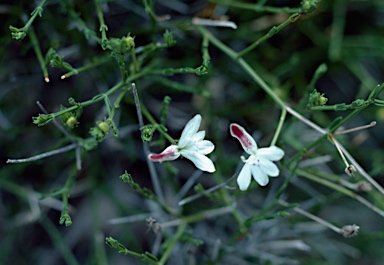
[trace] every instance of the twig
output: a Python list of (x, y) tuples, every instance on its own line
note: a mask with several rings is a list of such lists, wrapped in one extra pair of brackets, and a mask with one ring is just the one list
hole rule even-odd
[(69, 151), (76, 148), (78, 145), (79, 144), (76, 143), (51, 151), (37, 155), (32, 157), (20, 159), (9, 159), (5, 162), (8, 163), (22, 163), (34, 161), (47, 157), (62, 153)]
[[(361, 175), (369, 181), (380, 193), (384, 195), (384, 189), (362, 168), (348, 151), (335, 139), (334, 138), (334, 143), (337, 144), (346, 157)], [(324, 129), (315, 124), (304, 117), (288, 106), (286, 106), (286, 110), (292, 115), (299, 119), (301, 121), (317, 131), (322, 134), (327, 134), (327, 131)]]
[(146, 214), (140, 214), (129, 216), (122, 217), (116, 218), (115, 218), (108, 220), (108, 224), (114, 225), (128, 223), (137, 222), (145, 220), (151, 214), (147, 213), (149, 214), (144, 213)]
[[(52, 122), (65, 136), (73, 142), (77, 142), (76, 141), (73, 137), (73, 136), (69, 134), (59, 122), (58, 123), (56, 119), (55, 118)], [(46, 114), (48, 114), (48, 112), (40, 102), (41, 101), (37, 101), (36, 103), (41, 110)]]
[[(72, 135), (71, 136), (60, 123), (55, 119), (51, 122), (72, 142), (77, 144), (75, 152), (76, 160), (76, 164), (77, 170), (81, 170), (82, 166), (81, 155), (81, 150), (80, 148), (81, 146)], [(48, 114), (48, 112), (44, 107), (38, 100), (36, 103), (42, 111), (46, 114)]]
[[(154, 187), (155, 191), (156, 194), (160, 202), (164, 202), (164, 197), (159, 180), (156, 170), (154, 165), (147, 157), (150, 152), (149, 147), (147, 143), (143, 142), (143, 147), (146, 160), (150, 173), (152, 183)], [(144, 123), (142, 114), (141, 109), (140, 102), (135, 84), (136, 83), (132, 83), (132, 90), (134, 97), (137, 113), (140, 128), (144, 128)]]
[(192, 23), (196, 25), (200, 25), (218, 27), (227, 27), (235, 29), (237, 29), (237, 25), (234, 22), (230, 21), (215, 20), (209, 19), (204, 19), (195, 17), (192, 19)]
[[(329, 228), (335, 232), (344, 236), (345, 237), (352, 237), (356, 235), (359, 230), (360, 227), (354, 224), (352, 225), (347, 225), (340, 228), (328, 222), (323, 219), (308, 212), (300, 208), (294, 206), (293, 210), (298, 213), (305, 216), (310, 219)], [(279, 204), (283, 206), (288, 207), (289, 205), (288, 203), (282, 200), (279, 200)]]
[(203, 173), (204, 172), (200, 170), (196, 170), (188, 179), (184, 185), (181, 188), (176, 197), (178, 198), (182, 198), (188, 191), (196, 181)]
[(226, 184), (230, 182), (237, 174), (234, 174), (233, 176), (226, 181), (222, 183), (204, 191), (200, 193), (193, 195), (182, 200), (177, 204), (180, 206), (184, 205), (201, 197), (214, 191), (222, 187), (226, 186)]

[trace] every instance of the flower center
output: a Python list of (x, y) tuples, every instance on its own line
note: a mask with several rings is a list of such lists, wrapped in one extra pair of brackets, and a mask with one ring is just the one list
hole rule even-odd
[(250, 163), (255, 166), (259, 166), (260, 164), (260, 158), (258, 156), (254, 155), (250, 155), (247, 160), (246, 158), (245, 160), (245, 157), (243, 156), (241, 156), (241, 160), (245, 163)]

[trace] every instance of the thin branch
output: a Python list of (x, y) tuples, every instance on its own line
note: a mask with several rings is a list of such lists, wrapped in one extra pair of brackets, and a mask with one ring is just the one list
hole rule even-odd
[[(55, 119), (52, 122), (72, 143), (76, 143), (77, 144), (75, 152), (76, 160), (76, 164), (77, 170), (81, 170), (82, 166), (81, 154), (81, 150), (80, 145), (72, 135), (68, 133), (66, 129)], [(38, 100), (36, 103), (42, 111), (46, 114), (48, 114), (48, 112), (44, 107)]]
[[(61, 124), (55, 119), (52, 122), (66, 137), (74, 143), (76, 141), (73, 136), (69, 134)], [(36, 103), (41, 110), (46, 114), (48, 114), (48, 112), (40, 102), (41, 101), (37, 101)]]
[[(161, 187), (159, 179), (154, 165), (152, 161), (150, 161), (147, 157), (150, 153), (149, 147), (147, 143), (143, 141), (143, 148), (145, 156), (146, 161), (149, 169), (152, 183), (154, 187), (155, 192), (160, 202), (164, 202), (164, 196)], [(136, 83), (132, 83), (132, 90), (134, 97), (137, 113), (140, 128), (143, 128), (144, 126), (143, 116), (142, 115), (140, 102), (135, 84)]]
[[(362, 168), (348, 151), (339, 143), (340, 148), (344, 153), (345, 155), (349, 160), (355, 167), (358, 172), (382, 194), (384, 195), (384, 188), (379, 184)], [(334, 141), (337, 142), (336, 138)]]
[(234, 174), (233, 176), (226, 181), (222, 183), (204, 191), (200, 193), (193, 195), (182, 200), (177, 204), (180, 206), (184, 205), (199, 198), (216, 190), (227, 185), (237, 174)]
[[(380, 193), (384, 195), (384, 189), (362, 168), (348, 151), (335, 139), (334, 138), (334, 143), (339, 146), (339, 147), (347, 158), (360, 174), (370, 182)], [(286, 107), (287, 111), (292, 115), (299, 119), (301, 121), (317, 131), (322, 134), (327, 134), (327, 131), (304, 117), (291, 108), (287, 106)]]
[(32, 157), (20, 159), (9, 159), (5, 162), (8, 163), (22, 163), (34, 161), (62, 153), (75, 149), (78, 145), (79, 144), (76, 143), (51, 151), (37, 155)]
[(301, 121), (306, 124), (310, 127), (322, 134), (326, 134), (328, 132), (322, 128), (314, 123), (303, 116), (301, 115), (290, 107), (288, 106), (286, 106), (286, 110), (292, 115), (294, 116)]
[[(293, 210), (298, 213), (312, 220), (329, 228), (335, 232), (342, 235), (347, 238), (351, 237), (356, 236), (360, 228), (360, 227), (354, 224), (352, 225), (347, 225), (340, 228), (319, 217), (312, 214), (298, 207), (294, 207)], [(288, 207), (289, 205), (288, 203), (282, 200), (279, 200), (279, 204), (284, 205), (282, 206)]]

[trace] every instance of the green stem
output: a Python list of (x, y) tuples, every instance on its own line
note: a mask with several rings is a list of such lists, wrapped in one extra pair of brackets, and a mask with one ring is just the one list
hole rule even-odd
[(330, 105), (316, 106), (310, 107), (310, 110), (322, 111), (326, 110), (343, 111), (353, 109), (362, 109), (372, 103), (367, 101), (366, 101), (364, 105), (357, 106), (353, 104), (348, 104), (342, 103), (340, 104)]
[(132, 66), (133, 66), (132, 69), (132, 74), (135, 74), (138, 70), (139, 72), (138, 60), (137, 62), (136, 53), (134, 47), (131, 50)]
[(159, 264), (165, 264), (176, 244), (180, 239), (184, 232), (188, 224), (183, 222), (178, 228), (175, 236), (171, 242), (170, 242), (161, 258), (159, 262)]
[(196, 85), (194, 86), (182, 83), (179, 83), (160, 76), (155, 76), (151, 77), (151, 80), (164, 86), (170, 89), (175, 89), (173, 90), (202, 95), (202, 96), (206, 97), (209, 97), (210, 93), (206, 90), (204, 90), (200, 87)]
[(30, 19), (28, 21), (24, 27), (26, 30), (27, 31), (28, 29), (32, 24), (35, 19), (36, 19), (36, 18), (38, 14), (41, 18), (43, 10), (43, 6), (44, 6), (47, 0), (42, 0), (42, 1), (39, 6), (35, 8), (35, 10), (31, 13), (32, 15)]
[(113, 238), (111, 237), (107, 237), (106, 240), (106, 244), (112, 248), (116, 249), (121, 253), (126, 255), (130, 255), (137, 258), (141, 259), (149, 263), (150, 264), (159, 265), (159, 264), (157, 260), (154, 256), (147, 252), (143, 253), (144, 254), (137, 253), (133, 251), (129, 250), (123, 245)]
[(88, 38), (90, 37), (96, 41), (100, 44), (102, 43), (101, 39), (99, 38), (93, 30), (89, 29), (85, 22), (80, 18), (80, 15), (73, 10), (73, 7), (68, 4), (66, 7), (69, 14), (72, 19), (77, 22), (77, 23), (81, 28), (81, 29), (83, 32), (86, 39), (90, 39)]
[(309, 97), (312, 92), (316, 88), (315, 86), (317, 82), (326, 72), (328, 68), (326, 64), (325, 63), (321, 63), (323, 64), (320, 64), (313, 75), (311, 80), (309, 84), (307, 86), (305, 92), (296, 107), (296, 109), (301, 111), (306, 108), (306, 106), (308, 102)]
[(63, 208), (60, 219), (60, 224), (64, 224), (63, 223), (67, 226), (70, 226), (72, 223), (69, 213), (69, 204), (68, 200), (70, 195), (70, 191), (75, 181), (77, 171), (77, 167), (75, 167), (70, 173), (70, 175), (66, 182), (64, 187), (62, 188), (62, 192)]
[(155, 126), (156, 130), (162, 135), (171, 143), (175, 143), (175, 139), (174, 139), (164, 130), (162, 126), (159, 125), (150, 113), (147, 108), (143, 105), (141, 105), (141, 109), (143, 114), (150, 123)]
[(29, 36), (34, 50), (38, 60), (41, 68), (43, 72), (45, 82), (49, 82), (49, 78), (48, 71), (46, 65), (45, 60), (42, 54), (41, 48), (38, 41), (36, 34), (32, 26), (29, 32)]
[(108, 41), (106, 34), (106, 31), (108, 31), (108, 28), (106, 24), (105, 23), (102, 10), (101, 11), (100, 0), (94, 0), (95, 5), (97, 14), (99, 20), (100, 26), (99, 30), (100, 30), (102, 36), (101, 41), (102, 43), (106, 43), (104, 42)]
[[(229, 206), (233, 204), (233, 199), (229, 193), (227, 189), (223, 188), (224, 189), (220, 189), (219, 192), (225, 203), (225, 204)], [(244, 231), (244, 221), (243, 219), (236, 208), (234, 208), (232, 212), (232, 214), (237, 223), (238, 223), (240, 232), (241, 231)], [(216, 183), (221, 183), (225, 182), (225, 181), (222, 176), (226, 175), (224, 173), (223, 175), (221, 171), (218, 167), (217, 171), (213, 176)]]
[(288, 165), (286, 166), (289, 167), (291, 166), (289, 165), (298, 160), (300, 161), (301, 159), (305, 154), (305, 153), (313, 148), (314, 148), (326, 139), (327, 139), (328, 135), (329, 134), (324, 134), (318, 138), (314, 141), (310, 143), (301, 150), (294, 155), (284, 164)]
[(296, 13), (301, 11), (301, 8), (280, 7), (266, 6), (262, 5), (267, 1), (258, 1), (260, 2), (255, 4), (253, 3), (249, 3), (237, 1), (219, 0), (208, 0), (211, 2), (216, 3), (227, 6), (237, 8), (252, 10), (256, 12), (261, 12), (282, 13)]
[(208, 39), (218, 48), (239, 64), (250, 77), (281, 107), (282, 111), (278, 125), (273, 138), (271, 142), (271, 146), (276, 143), (282, 128), (286, 115), (286, 108), (284, 103), (273, 91), (270, 86), (266, 84), (264, 80), (252, 69), (248, 63), (231, 49), (220, 41), (203, 27), (199, 26), (197, 27), (204, 37)]
[(294, 166), (290, 169), (290, 173), (278, 190), (276, 193), (276, 194), (270, 204), (263, 208), (264, 209), (260, 212), (260, 216), (266, 215), (266, 213), (278, 204), (280, 196), (281, 196), (288, 186), (292, 178), (295, 174), (295, 170), (296, 170), (300, 162), (300, 160), (296, 160), (296, 162)]
[(380, 84), (382, 85), (377, 85), (372, 91), (368, 97), (368, 100), (376, 100), (376, 99), (380, 93), (384, 90), (384, 83)]
[(44, 3), (48, 0), (42, 0), (42, 2), (32, 11), (30, 19), (27, 22), (24, 27), (20, 28), (19, 29), (12, 26), (9, 26), (9, 28), (12, 32), (12, 37), (18, 40), (19, 40), (23, 39), (34, 21), (38, 15), (41, 17), (43, 12), (43, 6), (46, 4)]
[(278, 26), (274, 26), (270, 29), (268, 33), (243, 50), (244, 51), (239, 52), (237, 56), (240, 58), (241, 57), (242, 57), (254, 49), (260, 44), (269, 39), (276, 34), (282, 29), (288, 25), (297, 21), (302, 15), (299, 13), (294, 13), (296, 14), (292, 14), (289, 18), (279, 25)]
[(384, 100), (375, 99), (374, 101), (373, 101), (376, 106), (378, 106), (383, 107), (384, 105)]
[(98, 59), (95, 61), (81, 67), (75, 69), (75, 68), (73, 69), (67, 73), (61, 76), (61, 79), (64, 79), (80, 73), (90, 69), (96, 67), (109, 61), (110, 60), (110, 56), (99, 59)]
[(329, 48), (328, 53), (331, 60), (332, 61), (336, 61), (340, 59), (341, 55), (342, 42), (343, 38), (343, 34), (345, 26), (346, 14), (346, 7), (344, 1), (345, 0), (336, 0), (335, 2), (334, 0), (333, 11), (333, 21), (332, 25), (331, 36), (329, 44)]
[(285, 121), (287, 111), (284, 107), (281, 112), (279, 122), (278, 124), (272, 140), (270, 146), (274, 146), (276, 143), (282, 129), (283, 125)]
[(105, 100), (105, 96), (109, 96), (128, 84), (146, 74), (148, 73), (144, 71), (130, 76), (124, 81), (126, 82), (122, 81), (120, 82), (114, 86), (109, 90), (106, 93), (97, 95), (91, 99), (83, 102), (79, 102), (75, 105), (67, 108), (63, 110), (50, 114), (53, 115), (53, 119), (55, 119), (68, 112), (71, 112), (77, 110), (75, 109), (86, 107), (100, 101)]
[[(27, 199), (32, 191), (19, 185), (9, 181), (2, 177), (0, 177), (0, 187), (8, 192), (20, 197), (23, 198)], [(10, 171), (9, 174), (10, 175), (11, 175)]]
[(150, 17), (151, 18), (151, 22), (154, 23), (158, 20), (158, 18), (153, 9), (153, 1), (147, 0), (143, 0), (144, 6), (145, 6), (145, 10)]
[(208, 68), (209, 62), (210, 64), (211, 57), (210, 57), (208, 49), (209, 45), (209, 40), (205, 35), (203, 38), (201, 49), (202, 53), (202, 57), (203, 61), (202, 66)]
[(157, 74), (166, 75), (170, 76), (176, 74), (183, 74), (190, 73), (195, 74), (196, 72), (197, 71), (193, 68), (189, 67), (184, 67), (186, 68), (175, 68), (157, 69), (149, 70), (148, 72), (151, 74)]
[(384, 217), (384, 211), (378, 208), (364, 198), (350, 190), (342, 186), (332, 182), (326, 179), (321, 178), (313, 174), (301, 169), (296, 169), (296, 172), (298, 176), (304, 177), (320, 184), (327, 187), (339, 192), (344, 195), (349, 197), (355, 199), (383, 217)]
[(61, 253), (63, 258), (66, 262), (69, 265), (79, 265), (78, 260), (77, 262), (76, 258), (69, 248), (67, 243), (63, 241), (63, 237), (53, 223), (43, 214), (42, 214), (40, 219), (40, 223), (50, 237), (53, 243), (53, 245), (57, 247)]
[(365, 107), (358, 109), (356, 109), (353, 111), (346, 117), (341, 120), (336, 124), (329, 129), (329, 134), (330, 134), (334, 133), (337, 129), (346, 123), (360, 112), (366, 107), (365, 105)]
[(125, 85), (125, 82), (121, 81), (104, 94), (100, 94), (96, 96), (89, 100), (82, 102), (77, 102), (79, 103), (75, 105), (62, 110), (52, 114), (54, 115), (54, 118), (56, 118), (68, 112), (74, 111), (80, 107), (82, 107), (80, 108), (86, 107), (100, 101), (104, 100), (105, 96), (108, 96), (112, 94), (118, 90)]

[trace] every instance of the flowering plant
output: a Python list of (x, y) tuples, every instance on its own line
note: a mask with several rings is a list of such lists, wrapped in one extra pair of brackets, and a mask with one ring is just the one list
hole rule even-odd
[(246, 131), (243, 127), (233, 122), (230, 126), (230, 131), (231, 135), (239, 140), (245, 152), (246, 152), (250, 155), (248, 159), (241, 158), (245, 164), (237, 178), (237, 182), (241, 190), (245, 190), (249, 187), (251, 180), (251, 175), (259, 185), (264, 186), (268, 184), (269, 180), (268, 176), (277, 177), (279, 173), (279, 168), (271, 161), (277, 161), (281, 159), (284, 155), (284, 151), (281, 149), (275, 146), (264, 148), (258, 148), (258, 147), (254, 139)]
[(169, 161), (177, 159), (180, 155), (192, 161), (196, 167), (203, 171), (206, 171), (211, 173), (215, 171), (215, 167), (212, 161), (206, 155), (211, 153), (214, 149), (214, 144), (208, 140), (204, 140), (205, 135), (205, 131), (198, 132), (201, 122), (201, 115), (197, 114), (187, 123), (181, 135), (180, 139), (177, 144), (172, 144), (159, 154), (154, 154), (152, 153), (148, 155), (148, 158), (153, 161), (158, 162)]

